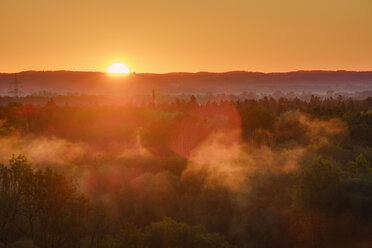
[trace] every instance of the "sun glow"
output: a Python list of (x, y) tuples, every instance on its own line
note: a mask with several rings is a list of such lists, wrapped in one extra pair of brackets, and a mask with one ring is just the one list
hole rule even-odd
[(115, 63), (111, 65), (107, 68), (107, 73), (112, 74), (126, 74), (130, 73), (130, 69), (125, 65), (121, 63)]

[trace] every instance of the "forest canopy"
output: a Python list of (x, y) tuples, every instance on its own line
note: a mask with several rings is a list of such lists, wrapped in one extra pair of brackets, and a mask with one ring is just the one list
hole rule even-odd
[(225, 247), (300, 247), (368, 247), (372, 245), (372, 99), (324, 98), (313, 96), (308, 101), (297, 98), (274, 98), (270, 96), (242, 101), (226, 100), (200, 103), (194, 95), (186, 101), (178, 100), (174, 102), (114, 105), (91, 104), (87, 105), (60, 105), (51, 98), (45, 106), (13, 102), (0, 106), (0, 247), (37, 247), (41, 248), (84, 247), (100, 248), (111, 247), (175, 248), (180, 247)]

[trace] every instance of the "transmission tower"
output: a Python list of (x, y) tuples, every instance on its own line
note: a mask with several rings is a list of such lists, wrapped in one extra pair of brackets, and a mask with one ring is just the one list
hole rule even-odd
[(9, 93), (15, 97), (16, 98), (18, 98), (21, 93), (22, 95), (22, 92), (20, 88), (21, 88), (21, 85), (19, 81), (18, 80), (16, 72), (14, 75), (14, 81), (11, 82), (10, 87)]
[(152, 94), (152, 103), (151, 103), (154, 108), (155, 106), (156, 97), (155, 93), (155, 90), (153, 87)]

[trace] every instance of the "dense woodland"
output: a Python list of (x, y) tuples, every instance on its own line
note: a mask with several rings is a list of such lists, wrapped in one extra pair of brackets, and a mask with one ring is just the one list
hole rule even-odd
[(372, 247), (372, 98), (356, 99), (339, 97), (321, 98), (313, 95), (310, 100), (264, 97), (256, 100), (207, 102), (200, 104), (192, 95), (189, 100), (177, 100), (173, 102), (117, 105), (57, 105), (52, 98), (45, 106), (17, 103), (17, 99), (0, 107), (0, 247), (68, 248), (73, 247), (108, 248), (124, 247), (147, 248), (207, 248), (232, 247), (253, 248)]

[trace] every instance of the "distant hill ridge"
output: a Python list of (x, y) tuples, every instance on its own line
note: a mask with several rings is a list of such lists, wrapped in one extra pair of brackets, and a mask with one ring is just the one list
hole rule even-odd
[[(18, 80), (22, 86), (22, 91), (26, 94), (30, 94), (42, 91), (50, 91), (63, 94), (67, 93), (76, 92), (90, 94), (136, 94), (148, 93), (154, 88), (165, 93), (189, 93), (220, 92), (233, 93), (245, 91), (264, 92), (272, 92), (278, 90), (285, 92), (294, 91), (309, 91), (320, 92), (329, 90), (350, 92), (351, 91), (361, 91), (372, 90), (372, 71), (316, 71), (275, 72), (269, 73), (241, 71), (219, 72), (197, 72), (145, 73), (133, 73), (120, 77), (113, 77), (103, 72), (59, 71), (27, 71), (16, 73)], [(9, 91), (10, 85), (14, 80), (14, 73), (0, 73), (0, 93), (5, 96)]]

